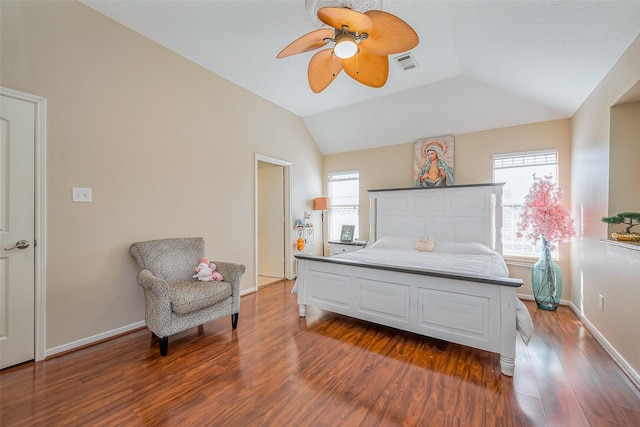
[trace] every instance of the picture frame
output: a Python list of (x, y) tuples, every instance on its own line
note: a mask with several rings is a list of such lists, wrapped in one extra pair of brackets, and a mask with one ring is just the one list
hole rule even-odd
[(354, 235), (355, 225), (342, 225), (341, 229), (340, 240), (342, 242), (353, 242)]
[(414, 145), (414, 168), (413, 173), (414, 187), (422, 187), (426, 188), (439, 187), (446, 187), (454, 184), (454, 135), (446, 135), (444, 136), (425, 138), (417, 140)]

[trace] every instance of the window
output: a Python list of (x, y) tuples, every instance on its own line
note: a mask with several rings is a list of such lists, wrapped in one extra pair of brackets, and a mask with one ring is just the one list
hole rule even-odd
[(354, 225), (354, 239), (359, 236), (359, 171), (344, 171), (342, 172), (331, 172), (328, 176), (328, 197), (330, 198), (329, 225), (329, 240), (340, 240), (341, 229), (342, 225)]
[[(505, 182), (503, 194), (503, 251), (506, 259), (513, 259), (540, 256), (540, 248), (527, 240), (518, 238), (516, 236), (521, 206), (533, 182), (533, 174), (539, 177), (551, 174), (553, 183), (557, 181), (558, 171), (558, 159), (557, 150), (545, 150), (540, 151), (521, 153), (497, 154), (493, 156), (493, 168), (494, 182)], [(553, 253), (556, 258), (557, 253)]]

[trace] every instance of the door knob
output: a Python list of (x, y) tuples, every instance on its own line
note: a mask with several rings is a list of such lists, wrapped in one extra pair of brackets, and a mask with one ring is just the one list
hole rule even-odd
[(10, 248), (4, 248), (5, 251), (9, 251), (15, 249), (25, 249), (29, 247), (31, 243), (26, 240), (20, 240), (16, 242), (15, 246), (14, 246)]

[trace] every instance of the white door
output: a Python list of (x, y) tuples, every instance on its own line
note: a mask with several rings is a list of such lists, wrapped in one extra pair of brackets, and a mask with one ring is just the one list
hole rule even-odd
[(284, 168), (279, 165), (269, 165), (259, 169), (258, 190), (258, 275), (279, 278), (284, 278), (284, 260), (285, 256), (284, 239), (284, 193), (283, 189), (284, 179)]
[(35, 177), (34, 173), (35, 145), (35, 104), (8, 96), (2, 95), (0, 106), (0, 282), (0, 369), (34, 359), (35, 353), (35, 261), (34, 254), (35, 218)]

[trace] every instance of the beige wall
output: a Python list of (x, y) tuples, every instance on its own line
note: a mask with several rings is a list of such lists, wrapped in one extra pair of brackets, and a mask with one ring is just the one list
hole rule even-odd
[[(563, 199), (566, 208), (570, 209), (570, 130), (570, 120), (566, 119), (463, 134), (455, 136), (455, 173), (454, 180), (456, 184), (489, 183), (493, 180), (493, 154), (555, 148), (559, 149), (560, 174), (559, 183), (565, 192)], [(414, 141), (402, 144), (367, 150), (325, 156), (325, 177), (328, 172), (357, 169), (360, 173), (360, 218), (361, 240), (368, 240), (369, 233), (368, 190), (387, 188), (404, 188), (412, 186)], [(565, 273), (565, 288), (562, 299), (570, 300), (570, 251), (567, 245), (561, 249), (559, 264)], [(518, 292), (532, 295), (530, 281), (531, 269), (526, 267), (509, 265), (511, 276), (523, 279), (526, 285)]]
[(257, 214), (258, 228), (258, 256), (257, 275), (281, 278), (285, 276), (283, 255), (284, 251), (283, 239), (284, 233), (283, 225), (284, 193), (283, 189), (284, 175), (284, 166), (258, 161), (258, 210)]
[[(4, 2), (0, 2), (1, 30), (0, 85), (47, 98), (48, 107), (47, 162), (47, 210), (46, 349), (51, 349), (144, 320), (143, 291), (136, 283), (137, 268), (127, 249), (133, 241), (169, 237), (202, 235), (206, 240), (209, 258), (243, 263), (248, 267), (241, 286), (246, 290), (255, 286), (254, 209), (254, 158), (256, 153), (292, 162), (292, 217), (312, 206), (312, 199), (322, 191), (322, 157), (300, 118), (225, 80), (76, 2)], [(72, 186), (93, 188), (93, 204), (71, 203)]]
[[(609, 168), (609, 215), (614, 215), (623, 212), (640, 212), (640, 101), (635, 101), (613, 106), (611, 110), (611, 131)], [(610, 231), (622, 231), (621, 225), (609, 227)], [(640, 233), (640, 226), (631, 229)], [(640, 93), (640, 87), (635, 89)]]
[[(613, 213), (609, 211), (609, 178), (610, 164), (609, 160), (611, 128), (610, 124), (611, 108), (622, 96), (640, 80), (640, 37), (638, 37), (618, 61), (580, 108), (572, 120), (572, 214), (579, 220), (578, 229), (580, 235), (572, 244), (573, 259), (572, 268), (572, 301), (585, 318), (599, 331), (636, 373), (640, 372), (640, 311), (637, 307), (640, 300), (640, 251), (615, 247), (601, 242), (607, 235), (607, 224), (601, 222), (601, 218)], [(604, 312), (598, 309), (598, 295), (604, 295)], [(638, 144), (637, 136), (629, 143)], [(633, 191), (638, 191), (636, 178)]]

